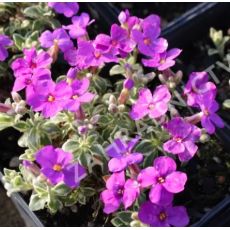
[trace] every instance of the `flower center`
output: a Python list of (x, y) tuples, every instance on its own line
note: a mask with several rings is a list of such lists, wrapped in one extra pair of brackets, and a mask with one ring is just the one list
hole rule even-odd
[(161, 184), (165, 182), (165, 179), (162, 177), (158, 177), (157, 181), (158, 181), (159, 184)]
[(179, 137), (175, 137), (174, 140), (179, 143), (183, 142), (182, 141), (182, 138)]
[(56, 164), (53, 166), (53, 170), (59, 172), (62, 170), (62, 166), (58, 164)]
[(99, 51), (95, 51), (94, 54), (95, 58), (98, 59), (101, 57), (101, 53)]
[(53, 95), (49, 95), (47, 100), (49, 101), (47, 102), (54, 102), (55, 101), (55, 97)]
[(151, 44), (151, 40), (149, 38), (145, 38), (143, 41), (145, 45), (150, 45)]
[(29, 78), (25, 79), (25, 83), (26, 85), (30, 85), (32, 83), (31, 79), (27, 79)]
[(209, 112), (206, 108), (203, 112), (205, 116), (208, 116), (209, 114)]
[(73, 94), (72, 99), (76, 100), (78, 97), (78, 95), (74, 95)]
[(155, 104), (150, 103), (152, 104), (149, 104), (148, 108), (149, 110), (153, 110), (155, 106), (153, 105)]
[(159, 215), (159, 219), (162, 221), (164, 221), (167, 217), (167, 216), (165, 212), (161, 212)]
[(69, 78), (68, 77), (66, 81), (67, 83), (67, 84), (71, 85), (73, 81), (73, 79)]
[(32, 69), (36, 68), (37, 66), (37, 64), (33, 62), (32, 62), (30, 66)]
[(160, 62), (160, 64), (163, 64), (167, 61), (165, 59), (161, 59)]
[(111, 44), (113, 45), (111, 46), (115, 46), (119, 43), (115, 40), (112, 40)]
[(123, 195), (124, 189), (123, 188), (119, 188), (117, 191), (117, 195), (119, 196)]

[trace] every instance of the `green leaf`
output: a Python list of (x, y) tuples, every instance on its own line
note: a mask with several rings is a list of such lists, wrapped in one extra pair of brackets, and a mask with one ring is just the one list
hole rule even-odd
[(94, 188), (88, 187), (80, 187), (80, 189), (81, 193), (88, 197), (92, 197), (91, 196), (95, 195), (96, 192)]
[(116, 227), (126, 227), (124, 224), (119, 218), (115, 217), (111, 220), (111, 223)]
[(14, 117), (4, 113), (0, 113), (0, 131), (6, 128), (13, 126), (14, 122)]
[(48, 204), (48, 206), (49, 210), (53, 213), (56, 213), (57, 211), (62, 209), (63, 208), (63, 204), (62, 203), (59, 199), (52, 197)]
[(68, 140), (63, 144), (62, 149), (67, 152), (73, 153), (73, 154), (77, 152), (79, 148), (79, 143), (77, 139), (70, 139)]
[(42, 17), (42, 12), (39, 7), (40, 6), (33, 6), (25, 8), (23, 12), (25, 16), (32, 18), (37, 18)]
[(130, 223), (134, 220), (131, 218), (132, 212), (130, 211), (123, 211), (116, 214), (116, 215), (111, 221), (112, 224), (117, 227), (126, 227), (130, 226)]
[(71, 191), (71, 189), (64, 184), (63, 183), (59, 183), (61, 184), (57, 184), (54, 188), (53, 186), (52, 190), (56, 195), (61, 196), (67, 196)]
[(152, 152), (154, 152), (156, 148), (155, 147), (151, 141), (146, 139), (143, 139), (140, 143), (139, 142), (135, 148), (135, 151), (138, 152), (140, 152), (144, 154), (144, 155), (148, 155)]
[(14, 125), (13, 127), (17, 130), (21, 132), (25, 132), (29, 127), (29, 125), (24, 121), (19, 121), (15, 124)]
[(109, 75), (110, 73), (110, 76), (122, 74), (126, 73), (125, 72), (124, 67), (120, 65), (114, 65), (110, 70)]
[(143, 163), (143, 168), (145, 168), (153, 165), (153, 162), (156, 157), (157, 157), (158, 153), (158, 151), (155, 151), (149, 154), (150, 155), (145, 156)]
[(13, 39), (16, 46), (19, 50), (22, 50), (23, 48), (23, 46), (25, 42), (25, 37), (24, 37), (19, 34), (15, 34), (17, 33), (13, 34)]
[(84, 153), (81, 153), (78, 159), (80, 164), (85, 167), (88, 168), (91, 166), (90, 162), (91, 164), (91, 159), (92, 159), (91, 155), (88, 153), (82, 152)]
[(30, 210), (33, 211), (37, 211), (45, 208), (45, 205), (48, 199), (48, 195), (47, 197), (42, 197), (41, 199), (41, 196), (40, 198), (38, 194), (33, 194), (32, 196), (31, 194), (29, 205)]

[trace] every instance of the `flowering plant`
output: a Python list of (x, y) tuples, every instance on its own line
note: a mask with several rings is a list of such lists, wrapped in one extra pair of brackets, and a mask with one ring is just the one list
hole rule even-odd
[[(217, 113), (219, 106), (215, 99), (217, 93), (216, 86), (208, 80), (208, 75), (204, 72), (192, 72), (182, 94), (185, 96), (187, 105), (198, 112), (190, 116), (185, 115), (172, 103), (178, 94), (177, 87), (181, 82), (182, 74), (179, 70), (176, 74), (171, 70), (182, 50), (177, 48), (169, 49), (167, 40), (161, 37), (160, 17), (154, 14), (142, 19), (131, 15), (127, 9), (119, 14), (119, 24), (112, 24), (110, 34), (98, 34), (94, 39), (89, 37), (87, 29), (94, 22), (87, 13), (78, 14), (79, 8), (78, 3), (49, 3), (48, 6), (58, 13), (70, 18), (72, 24), (60, 26), (52, 30), (45, 30), (39, 36), (37, 46), (23, 48), (21, 57), (14, 58), (11, 65), (15, 79), (12, 91), (12, 98), (1, 104), (0, 129), (12, 127), (23, 133), (18, 142), (19, 146), (25, 148), (20, 158), (19, 171), (4, 169), (4, 182), (9, 195), (14, 192), (23, 192), (32, 191), (30, 198), (29, 207), (34, 211), (46, 208), (53, 214), (67, 207), (71, 207), (76, 204), (83, 205), (94, 200), (94, 216), (98, 213), (103, 205), (104, 214), (114, 213), (112, 224), (116, 226), (188, 226), (189, 218), (185, 205), (173, 205), (174, 196), (183, 191), (189, 181), (185, 166), (198, 152), (199, 141), (214, 133), (217, 127), (222, 128), (224, 123)], [(7, 59), (7, 48), (13, 44), (10, 38), (0, 34), (0, 61)], [(53, 68), (60, 57), (69, 65), (69, 70), (58, 77), (53, 74)], [(102, 71), (109, 63), (113, 64), (109, 72), (111, 77), (102, 78)], [(122, 79), (113, 84), (110, 80), (116, 77), (120, 75)], [(151, 72), (146, 74), (143, 67), (150, 67)]]

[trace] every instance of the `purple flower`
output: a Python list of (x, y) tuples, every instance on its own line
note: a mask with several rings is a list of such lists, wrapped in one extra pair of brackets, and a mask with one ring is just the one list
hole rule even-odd
[(116, 24), (113, 24), (111, 28), (110, 35), (110, 36), (103, 34), (99, 34), (96, 38), (95, 40), (96, 48), (99, 49), (106, 51), (110, 51), (116, 55), (119, 54), (123, 57), (127, 56), (127, 54), (131, 52), (135, 47), (135, 42), (130, 39), (127, 31)]
[(146, 88), (142, 88), (139, 92), (139, 96), (137, 101), (136, 102), (133, 106), (130, 115), (132, 119), (137, 120), (141, 119), (147, 115), (151, 118), (157, 118), (163, 115), (167, 112), (168, 108), (168, 102), (170, 101), (171, 97), (170, 93), (166, 85), (160, 85), (156, 87), (156, 88), (152, 96), (152, 94), (150, 90)]
[(169, 157), (163, 156), (164, 157), (159, 157), (154, 160), (153, 167), (148, 167), (142, 170), (139, 174), (137, 180), (142, 188), (146, 188), (147, 187), (152, 186), (149, 194), (149, 198), (151, 202), (156, 204), (167, 205), (171, 203), (173, 198), (173, 194), (178, 193), (184, 190), (184, 186), (187, 180), (186, 174), (182, 172), (176, 171), (176, 164), (173, 159)]
[(147, 201), (142, 204), (138, 213), (138, 218), (139, 216), (140, 221), (151, 226), (152, 227), (171, 227), (169, 226), (182, 227), (187, 226), (189, 222), (189, 218), (185, 207), (181, 206), (169, 206), (165, 207), (154, 204), (149, 201)]
[(144, 66), (151, 67), (155, 67), (160, 71), (166, 70), (167, 69), (175, 65), (175, 61), (174, 59), (178, 56), (179, 56), (182, 51), (182, 50), (175, 48), (170, 50), (159, 54), (160, 53), (153, 53), (153, 55), (151, 59), (142, 59), (142, 64), (143, 62)]
[(136, 137), (128, 142), (128, 143), (123, 142), (121, 139), (115, 139), (113, 143), (106, 148), (106, 151), (109, 156), (113, 158), (109, 161), (109, 162), (108, 166), (110, 171), (113, 172), (118, 172), (123, 170), (127, 167), (132, 164), (140, 163), (143, 159), (143, 155), (141, 153), (135, 152), (133, 153), (132, 151), (135, 146), (139, 140), (139, 137)]
[(17, 92), (25, 88), (26, 88), (26, 97), (28, 98), (34, 91), (34, 86), (40, 81), (47, 80), (51, 80), (51, 74), (50, 70), (46, 69), (36, 69), (33, 73), (33, 74), (31, 73), (20, 75), (17, 77), (16, 77), (12, 91)]
[(66, 31), (64, 29), (60, 28), (58, 29), (57, 29), (52, 32), (48, 30), (42, 33), (39, 39), (40, 42), (42, 47), (45, 48), (49, 48), (53, 46), (57, 46), (64, 52), (72, 48), (73, 47), (73, 43), (70, 38)]
[(72, 88), (72, 95), (69, 101), (66, 105), (65, 108), (70, 111), (73, 112), (79, 111), (81, 104), (88, 103), (93, 100), (93, 99), (95, 96), (96, 95), (89, 92), (87, 92), (89, 87), (90, 82), (89, 79), (85, 78), (81, 79), (83, 80), (76, 80), (71, 84), (70, 84)]
[(35, 112), (41, 111), (43, 116), (47, 118), (50, 117), (55, 116), (58, 112), (62, 111), (72, 95), (72, 90), (70, 86), (65, 82), (63, 81), (56, 83), (52, 81), (42, 81), (37, 84), (34, 88), (34, 92), (31, 96), (27, 101), (27, 102), (33, 109)]
[(212, 92), (214, 97), (216, 94), (216, 87), (214, 83), (208, 81), (208, 74), (205, 72), (193, 72), (189, 75), (189, 79), (184, 89), (184, 93), (187, 97), (187, 104), (190, 106), (197, 106), (197, 100), (199, 95), (204, 95), (204, 94)]
[(40, 69), (48, 68), (52, 62), (52, 59), (49, 54), (43, 51), (42, 51), (38, 53), (37, 52), (35, 48), (30, 48), (32, 49), (25, 49), (23, 50), (24, 56), (24, 58), (18, 58), (12, 63), (11, 67), (13, 70), (16, 77), (26, 74), (33, 73), (35, 70)]
[(122, 28), (126, 29), (129, 33), (130, 33), (130, 32), (134, 27), (139, 25), (140, 21), (140, 19), (138, 17), (134, 16), (130, 16), (130, 14), (129, 10), (126, 9), (125, 11), (121, 11), (121, 12), (118, 17), (118, 19), (121, 24)]
[(213, 134), (215, 131), (215, 126), (222, 128), (224, 127), (224, 123), (222, 119), (215, 113), (217, 112), (219, 108), (219, 104), (214, 100), (214, 96), (212, 92), (208, 93), (207, 92), (204, 96), (200, 96), (198, 100), (197, 101), (200, 108), (202, 112), (201, 115), (201, 123), (202, 127), (206, 129), (206, 130), (209, 134)]
[(74, 2), (49, 2), (48, 5), (49, 7), (53, 8), (56, 12), (60, 14), (64, 14), (67, 17), (71, 17), (76, 14), (77, 14), (77, 13), (79, 9), (79, 7), (78, 3)]
[(159, 53), (165, 52), (168, 46), (168, 43), (166, 39), (162, 38), (158, 38), (160, 34), (160, 27), (156, 24), (158, 23), (151, 25), (150, 23), (146, 23), (144, 27), (143, 28), (143, 32), (140, 31), (135, 29), (133, 30), (132, 31), (132, 37), (137, 44), (138, 45), (138, 49), (141, 53), (146, 55), (148, 56), (152, 56)]
[(86, 27), (93, 23), (95, 21), (93, 20), (90, 21), (90, 18), (88, 14), (87, 13), (83, 13), (79, 16), (74, 16), (72, 19), (72, 24), (67, 26), (63, 26), (64, 29), (69, 30), (69, 35), (70, 33), (71, 38), (76, 39), (81, 37), (87, 35), (87, 32)]
[(8, 56), (8, 52), (6, 48), (8, 46), (14, 45), (13, 44), (13, 43), (11, 39), (7, 36), (2, 34), (0, 34), (0, 61), (4, 61)]
[[(83, 65), (84, 67), (84, 60), (80, 61), (79, 58), (81, 57), (78, 57), (78, 52), (76, 48), (75, 47), (73, 48), (68, 50), (68, 52), (64, 52), (64, 57), (65, 61), (67, 61), (70, 66), (75, 66), (79, 65), (79, 63)], [(81, 59), (83, 59), (82, 57)]]
[(187, 122), (180, 117), (175, 117), (177, 118), (174, 118), (165, 125), (165, 127), (168, 131), (172, 137), (172, 139), (168, 140), (165, 144), (164, 142), (163, 149), (167, 152), (169, 152), (174, 154), (178, 154), (180, 161), (187, 161), (191, 159), (197, 151), (198, 149), (197, 145), (194, 142), (198, 140), (201, 134), (201, 132), (199, 128)]
[(64, 182), (68, 187), (74, 188), (78, 186), (79, 186), (81, 180), (86, 176), (86, 172), (85, 170), (80, 164), (76, 163), (72, 163), (73, 161), (73, 155), (70, 153), (66, 152), (59, 148), (54, 149), (54, 147), (50, 145), (44, 147), (37, 152), (35, 156), (36, 160), (36, 161), (41, 167), (41, 173), (54, 185), (60, 182)]
[(128, 179), (125, 183), (125, 175), (124, 171), (120, 171), (122, 172), (113, 173), (109, 178), (106, 183), (106, 190), (102, 191), (100, 199), (104, 202), (104, 207), (103, 211), (107, 214), (109, 214), (115, 212), (120, 206), (123, 203), (125, 207), (126, 208), (130, 207), (134, 202), (138, 196), (139, 196), (140, 192), (139, 184), (135, 180), (131, 179)]
[(96, 67), (104, 65), (104, 63), (114, 62), (118, 60), (117, 59), (112, 53), (106, 51), (106, 52), (96, 48), (94, 43), (90, 41), (81, 41), (80, 43), (79, 41), (78, 48), (77, 56), (78, 58), (77, 63), (79, 67), (83, 67), (85, 68), (92, 67)]

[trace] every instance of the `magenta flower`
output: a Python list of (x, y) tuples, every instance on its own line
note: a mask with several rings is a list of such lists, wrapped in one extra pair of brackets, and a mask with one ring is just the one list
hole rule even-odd
[(35, 156), (36, 160), (36, 161), (41, 167), (41, 173), (54, 185), (61, 182), (64, 182), (68, 187), (73, 188), (79, 186), (81, 180), (86, 177), (86, 171), (81, 165), (77, 163), (73, 163), (73, 155), (70, 153), (66, 152), (59, 148), (54, 149), (54, 147), (50, 145), (44, 147), (37, 152)]
[(52, 32), (48, 30), (42, 33), (39, 39), (40, 43), (43, 48), (49, 48), (53, 46), (57, 46), (64, 52), (72, 48), (73, 47), (73, 43), (70, 38), (66, 31), (64, 29), (60, 28), (58, 29), (57, 29)]
[(11, 39), (7, 36), (2, 34), (0, 34), (0, 61), (4, 61), (8, 56), (8, 52), (6, 48), (7, 47), (13, 45), (13, 43)]
[(113, 172), (118, 172), (123, 170), (130, 165), (134, 164), (139, 163), (143, 160), (143, 155), (140, 153), (136, 152), (132, 152), (133, 149), (139, 140), (139, 137), (136, 137), (128, 142), (128, 143), (123, 142), (121, 139), (115, 139), (113, 143), (106, 148), (106, 151), (109, 156), (113, 158), (109, 161), (109, 162), (108, 166), (110, 171)]
[(54, 9), (56, 13), (63, 14), (67, 17), (71, 17), (76, 14), (77, 14), (77, 13), (79, 9), (79, 7), (78, 3), (74, 2), (50, 2), (49, 1), (48, 6)]
[(219, 104), (214, 100), (214, 96), (212, 92), (208, 93), (207, 93), (203, 96), (199, 97), (198, 102), (198, 104), (202, 112), (201, 115), (201, 123), (202, 127), (206, 129), (206, 130), (209, 134), (213, 134), (215, 131), (215, 126), (222, 128), (224, 127), (224, 123), (222, 119), (215, 113), (217, 112), (219, 108)]
[(185, 207), (181, 206), (169, 206), (165, 207), (154, 204), (149, 201), (147, 201), (142, 204), (138, 213), (138, 218), (139, 216), (140, 221), (151, 226), (152, 227), (168, 227), (172, 226), (179, 227), (183, 227), (187, 226), (189, 222), (189, 218)]
[(115, 212), (120, 206), (123, 203), (125, 207), (126, 208), (130, 207), (134, 202), (139, 195), (140, 193), (140, 189), (138, 184), (135, 180), (129, 179), (125, 182), (125, 175), (124, 171), (120, 171), (122, 172), (113, 173), (109, 178), (106, 183), (106, 190), (104, 190), (101, 194), (100, 198), (104, 204), (104, 208), (103, 211), (107, 214), (109, 214)]
[(70, 110), (68, 111), (74, 112), (78, 111), (80, 108), (81, 104), (88, 103), (93, 100), (93, 99), (95, 96), (95, 94), (88, 92), (89, 85), (90, 83), (89, 79), (85, 78), (81, 79), (83, 80), (76, 80), (71, 84), (72, 90), (72, 95), (65, 107), (65, 109)]
[(34, 88), (39, 81), (50, 80), (51, 80), (51, 74), (50, 70), (46, 69), (36, 69), (33, 74), (30, 73), (21, 75), (15, 78), (13, 89), (12, 91), (17, 92), (25, 88), (26, 88), (26, 97), (28, 98), (34, 92)]
[(64, 52), (64, 57), (65, 61), (67, 61), (70, 66), (74, 66), (74, 67), (78, 65), (79, 65), (79, 63), (83, 65), (84, 67), (84, 60), (80, 61), (78, 56), (78, 52), (76, 48), (75, 47), (73, 48), (68, 50), (68, 52)]
[(11, 67), (13, 70), (16, 77), (26, 74), (33, 73), (35, 70), (40, 69), (48, 68), (51, 64), (52, 63), (52, 59), (49, 54), (43, 51), (42, 51), (38, 53), (37, 52), (35, 48), (30, 48), (32, 49), (25, 49), (23, 50), (24, 56), (24, 58), (18, 58), (12, 63)]
[(159, 53), (165, 52), (168, 46), (168, 43), (166, 39), (162, 38), (158, 38), (160, 34), (160, 28), (156, 23), (152, 25), (150, 23), (146, 23), (144, 27), (143, 28), (143, 32), (140, 31), (135, 29), (132, 30), (132, 37), (137, 44), (138, 45), (138, 49), (140, 52), (141, 53), (148, 56), (152, 56)]
[(140, 21), (140, 19), (138, 17), (134, 16), (130, 16), (130, 14), (129, 10), (126, 9), (125, 11), (121, 11), (121, 12), (118, 17), (119, 23), (120, 21), (121, 26), (130, 32), (135, 26), (139, 25)]
[(83, 67), (85, 68), (92, 67), (96, 67), (104, 65), (104, 63), (114, 62), (118, 60), (117, 59), (112, 53), (106, 51), (106, 52), (96, 48), (94, 43), (90, 41), (80, 41), (78, 45), (78, 58), (77, 63), (79, 67)]
[(201, 134), (201, 132), (199, 128), (187, 122), (180, 117), (175, 117), (177, 118), (174, 118), (165, 125), (165, 127), (168, 131), (172, 137), (173, 138), (164, 143), (163, 148), (166, 152), (172, 153), (174, 154), (178, 154), (180, 161), (187, 161), (191, 159), (194, 156), (198, 149), (197, 145), (195, 143), (199, 138)]
[(59, 112), (63, 110), (66, 104), (69, 100), (72, 95), (72, 90), (70, 86), (65, 82), (63, 81), (56, 83), (52, 81), (42, 81), (37, 84), (34, 88), (34, 93), (27, 101), (27, 102), (32, 108), (35, 112), (41, 111), (43, 116), (46, 118), (54, 116)]
[(178, 193), (184, 190), (184, 186), (187, 180), (187, 175), (182, 172), (176, 171), (176, 164), (173, 159), (169, 157), (163, 156), (164, 157), (159, 157), (154, 160), (153, 167), (148, 167), (142, 170), (139, 174), (137, 180), (142, 188), (146, 188), (147, 187), (152, 186), (149, 194), (149, 198), (152, 203), (163, 205), (167, 205), (171, 203), (173, 198), (173, 193)]
[(199, 94), (200, 95), (204, 95), (204, 94), (212, 92), (214, 97), (216, 94), (216, 87), (214, 83), (208, 81), (208, 74), (205, 72), (193, 72), (189, 75), (189, 79), (184, 89), (184, 93), (187, 97), (187, 104), (190, 106), (197, 106), (197, 102)]
[(139, 91), (139, 95), (138, 99), (134, 105), (133, 104), (132, 110), (130, 113), (131, 118), (135, 120), (137, 120), (141, 119), (147, 115), (151, 118), (157, 118), (163, 115), (167, 112), (168, 108), (168, 102), (170, 101), (171, 97), (170, 93), (166, 85), (158, 85), (152, 95), (151, 91), (147, 88), (143, 88)]
[(97, 49), (101, 49), (105, 51), (110, 51), (116, 55), (119, 54), (123, 57), (127, 56), (127, 54), (131, 52), (135, 47), (135, 42), (130, 39), (127, 31), (116, 24), (113, 24), (111, 28), (110, 35), (110, 36), (103, 34), (99, 34), (95, 40), (96, 47)]
[(154, 67), (161, 71), (165, 70), (175, 65), (175, 61), (174, 59), (178, 56), (179, 56), (182, 51), (182, 50), (175, 48), (168, 51), (166, 51), (162, 53), (153, 53), (153, 55), (151, 59), (142, 59), (142, 64), (143, 62), (144, 66), (150, 67)]
[(87, 13), (83, 13), (79, 16), (74, 16), (72, 19), (72, 24), (67, 26), (63, 26), (64, 29), (69, 30), (69, 35), (70, 33), (71, 38), (76, 39), (81, 37), (85, 35), (87, 35), (87, 29), (86, 31), (87, 26), (91, 25), (95, 20), (91, 20), (90, 22), (90, 18), (88, 14)]

